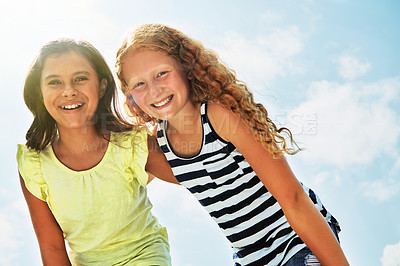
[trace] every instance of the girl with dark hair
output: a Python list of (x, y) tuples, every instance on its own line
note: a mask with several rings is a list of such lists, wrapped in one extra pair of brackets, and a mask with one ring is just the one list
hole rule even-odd
[[(45, 44), (31, 66), (25, 81), (24, 96), (26, 104), (33, 114), (34, 120), (26, 135), (27, 145), (18, 145), (17, 158), (22, 189), (27, 203), (40, 248), (43, 265), (171, 265), (168, 240), (166, 229), (160, 225), (151, 212), (152, 206), (147, 196), (146, 185), (149, 179), (148, 171), (153, 174), (160, 174), (149, 156), (146, 130), (139, 127), (133, 127), (121, 117), (116, 106), (116, 85), (110, 70), (101, 54), (87, 42), (68, 39), (61, 39)], [(65, 239), (71, 250), (68, 256), (64, 241)]]

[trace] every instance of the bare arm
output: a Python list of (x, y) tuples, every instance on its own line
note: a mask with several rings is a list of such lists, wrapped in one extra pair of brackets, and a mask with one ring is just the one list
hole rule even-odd
[[(255, 139), (251, 131), (245, 126), (243, 122), (230, 111), (217, 104), (209, 104), (209, 115), (211, 123), (221, 137), (233, 143), (246, 159), (252, 167), (265, 186), (278, 201), (290, 225), (310, 249), (323, 265), (349, 265), (343, 252), (337, 240), (328, 224), (309, 198), (291, 170), (287, 162), (283, 156), (276, 159), (272, 158), (268, 151)], [(225, 125), (220, 127), (217, 125)]]
[(148, 158), (145, 169), (150, 173), (149, 178), (150, 182), (154, 177), (154, 176), (160, 179), (170, 183), (179, 184), (174, 175), (169, 164), (166, 159), (165, 156), (159, 147), (155, 136), (148, 136), (148, 147), (149, 153)]
[(147, 171), (148, 175), (148, 179), (147, 184), (149, 184), (155, 177), (155, 176), (148, 172)]
[(39, 199), (29, 192), (26, 187), (24, 181), (20, 174), (20, 181), (22, 190), (28, 206), (34, 228), (39, 244), (43, 265), (60, 266), (67, 266), (71, 265), (67, 253), (64, 240), (63, 233), (53, 215), (46, 202)]

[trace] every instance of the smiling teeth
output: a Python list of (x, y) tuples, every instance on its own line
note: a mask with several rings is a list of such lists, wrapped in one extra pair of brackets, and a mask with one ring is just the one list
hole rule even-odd
[(61, 108), (65, 110), (69, 110), (78, 108), (82, 106), (84, 104), (74, 104), (70, 105), (62, 106)]
[(154, 106), (158, 108), (159, 107), (161, 107), (170, 102), (173, 96), (172, 94), (171, 96), (170, 96), (164, 100), (156, 104), (151, 104)]

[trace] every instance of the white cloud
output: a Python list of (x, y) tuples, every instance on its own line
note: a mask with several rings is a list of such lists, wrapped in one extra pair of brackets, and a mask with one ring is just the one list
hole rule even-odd
[(341, 180), (340, 176), (331, 172), (325, 171), (324, 171), (317, 173), (312, 179), (312, 181), (315, 186), (319, 186), (326, 182), (326, 181), (331, 180), (331, 183), (339, 185), (340, 183), (341, 185)]
[(275, 11), (269, 10), (267, 11), (266, 11), (260, 15), (261, 19), (262, 19), (267, 22), (277, 22), (282, 21), (283, 17), (281, 13)]
[[(13, 264), (21, 255), (20, 251), (24, 244), (24, 240), (27, 240), (26, 235), (33, 235), (33, 228), (25, 225), (29, 224), (30, 220), (29, 215), (26, 204), (23, 199), (20, 199), (4, 206), (0, 210), (0, 236), (1, 234), (0, 243), (0, 265), (15, 265)], [(30, 234), (26, 234), (25, 230), (29, 230), (32, 232)]]
[(330, 173), (328, 172), (322, 172), (318, 173), (313, 179), (313, 182), (317, 184), (321, 184), (322, 183), (327, 179), (330, 177)]
[[(208, 215), (198, 202), (183, 186), (171, 184), (155, 179), (150, 183), (148, 187), (148, 191), (149, 197), (154, 206), (155, 211), (159, 212), (163, 212), (167, 211), (166, 215), (171, 212), (167, 209), (172, 205), (174, 205), (174, 213), (182, 218), (191, 219), (193, 222), (200, 221), (205, 217), (209, 219)], [(172, 217), (175, 219), (178, 217)]]
[(394, 109), (391, 104), (399, 101), (400, 78), (391, 78), (368, 84), (360, 83), (347, 83), (341, 84), (325, 81), (312, 83), (308, 92), (308, 100), (299, 105), (287, 118), (287, 126), (293, 130), (296, 138), (310, 151), (300, 153), (304, 158), (340, 166), (367, 163), (385, 152), (390, 156), (397, 158), (398, 153), (396, 149), (400, 135), (400, 123), (398, 110)]
[(389, 176), (393, 177), (398, 178), (400, 177), (400, 158), (398, 158), (395, 163), (393, 167), (389, 172)]
[(148, 185), (148, 194), (150, 199), (154, 206), (152, 211), (159, 219), (161, 224), (167, 228), (170, 241), (172, 259), (176, 265), (188, 265), (195, 264), (192, 259), (194, 257), (202, 256), (207, 249), (207, 258), (203, 259), (211, 261), (201, 261), (207, 265), (228, 265), (232, 264), (232, 251), (228, 242), (216, 224), (202, 206), (198, 202), (193, 195), (182, 186), (174, 185), (155, 179)]
[(371, 64), (368, 62), (363, 63), (358, 60), (355, 56), (349, 55), (341, 55), (338, 59), (337, 61), (339, 66), (338, 67), (338, 72), (341, 77), (346, 80), (353, 80), (359, 77), (360, 77), (366, 73), (371, 69)]
[(6, 23), (11, 27), (2, 27), (1, 31), (5, 31), (9, 34), (8, 37), (14, 37), (21, 38), (20, 33), (30, 33), (34, 29), (37, 36), (50, 36), (68, 37), (64, 35), (75, 37), (79, 37), (83, 36), (87, 38), (98, 40), (103, 38), (106, 39), (106, 33), (117, 29), (113, 24), (108, 17), (100, 13), (96, 8), (96, 2), (92, 0), (78, 1), (80, 0), (62, 1), (40, 0), (35, 2), (27, 1), (23, 1), (23, 8), (19, 8), (22, 3), (9, 1), (1, 5), (2, 9), (2, 22)]
[(276, 76), (285, 76), (288, 71), (301, 71), (292, 61), (292, 57), (297, 54), (302, 50), (302, 42), (298, 27), (294, 26), (286, 28), (277, 28), (271, 31), (268, 35), (258, 36), (254, 39), (247, 39), (241, 34), (234, 32), (228, 32), (220, 41), (219, 47), (217, 46), (218, 53), (221, 57), (223, 61), (227, 62), (231, 68), (235, 70), (241, 78), (247, 82), (256, 81), (267, 83), (271, 82)]
[(3, 203), (0, 207), (0, 265), (40, 265), (41, 261), (39, 248), (38, 244), (31, 221), (26, 203), (21, 193), (20, 198), (7, 203), (3, 201)]
[[(99, 11), (94, 0), (87, 0), (81, 1), (77, 0), (65, 1), (37, 0), (39, 1), (0, 1), (0, 24), (8, 26), (0, 27), (0, 32), (1, 36), (7, 36), (6, 40), (1, 43), (0, 56), (4, 62), (10, 62), (7, 64), (1, 64), (0, 69), (3, 73), (6, 71), (20, 73), (21, 78), (16, 80), (22, 80), (31, 62), (38, 51), (40, 46), (49, 41), (63, 37), (68, 37), (85, 40), (90, 42), (104, 54), (108, 55), (111, 51), (104, 52), (102, 47), (109, 47), (115, 44), (122, 32), (110, 19), (110, 18)], [(15, 52), (18, 52), (18, 58), (21, 60), (15, 60)], [(114, 56), (115, 50), (113, 46), (112, 59)]]
[(380, 202), (384, 202), (389, 200), (394, 196), (398, 194), (400, 190), (400, 182), (393, 179), (389, 179), (391, 180), (382, 180), (368, 181), (361, 183), (361, 185), (360, 190), (363, 191), (364, 196), (373, 200)]
[(18, 250), (20, 245), (19, 241), (15, 238), (16, 229), (11, 221), (10, 222), (10, 217), (6, 213), (0, 212), (0, 235), (2, 236), (0, 239), (0, 265), (11, 265), (13, 260), (18, 256)]
[(396, 243), (398, 244), (389, 245), (385, 246), (381, 260), (382, 266), (400, 266), (400, 242)]

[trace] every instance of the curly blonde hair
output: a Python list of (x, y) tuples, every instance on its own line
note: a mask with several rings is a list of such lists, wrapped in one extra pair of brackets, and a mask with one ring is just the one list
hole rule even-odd
[[(278, 128), (268, 116), (268, 112), (263, 105), (254, 101), (253, 95), (244, 83), (237, 79), (235, 72), (226, 66), (213, 51), (204, 48), (202, 43), (189, 37), (176, 29), (160, 24), (145, 24), (133, 31), (123, 42), (116, 55), (116, 72), (121, 84), (121, 88), (127, 98), (125, 103), (134, 120), (140, 124), (150, 123), (154, 125), (157, 120), (144, 113), (135, 103), (132, 97), (127, 92), (127, 84), (123, 77), (122, 69), (126, 55), (130, 51), (146, 49), (164, 52), (176, 60), (191, 78), (189, 79), (190, 93), (190, 100), (195, 104), (203, 101), (216, 102), (224, 106), (242, 119), (247, 127), (252, 130), (255, 137), (274, 158), (286, 153), (292, 155), (301, 150), (293, 139), (291, 131), (284, 127)], [(291, 141), (288, 146), (287, 137)]]

